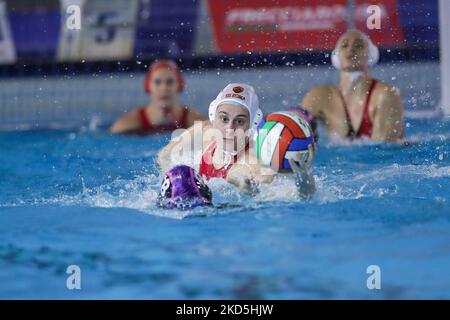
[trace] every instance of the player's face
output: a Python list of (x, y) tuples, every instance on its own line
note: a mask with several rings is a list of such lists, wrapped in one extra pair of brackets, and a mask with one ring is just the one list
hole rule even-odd
[(163, 68), (157, 70), (152, 74), (151, 83), (152, 97), (158, 101), (164, 103), (173, 103), (176, 99), (178, 91), (178, 82), (175, 74), (170, 70)]
[(366, 41), (359, 33), (355, 32), (351, 32), (346, 34), (340, 42), (338, 47), (341, 70), (349, 72), (356, 71), (361, 71), (365, 69), (368, 65), (368, 46)]
[(248, 110), (241, 106), (229, 104), (223, 104), (218, 107), (215, 116), (215, 127), (221, 132), (225, 151), (236, 152), (240, 150), (245, 146), (246, 140), (246, 133), (249, 129), (250, 125), (250, 119)]

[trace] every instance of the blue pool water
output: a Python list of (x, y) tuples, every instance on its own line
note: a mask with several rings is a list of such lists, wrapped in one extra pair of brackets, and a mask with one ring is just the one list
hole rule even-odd
[[(313, 199), (305, 203), (298, 201), (292, 193), (293, 181), (275, 181), (273, 186), (263, 188), (261, 195), (254, 199), (241, 195), (232, 187), (218, 181), (211, 182), (217, 208), (179, 212), (156, 209), (154, 201), (160, 183), (154, 155), (168, 140), (168, 135), (148, 138), (112, 136), (101, 130), (0, 132), (0, 298), (207, 298), (329, 299), (346, 298), (393, 299), (418, 298), (450, 298), (450, 121), (431, 119), (426, 120), (407, 120), (406, 134), (412, 142), (411, 146), (364, 143), (353, 145), (331, 140), (322, 135), (319, 152), (314, 165), (314, 174), (318, 181), (318, 191)], [(81, 269), (81, 290), (66, 289), (66, 267), (77, 264)], [(381, 269), (381, 290), (367, 290), (368, 265), (378, 265)]]

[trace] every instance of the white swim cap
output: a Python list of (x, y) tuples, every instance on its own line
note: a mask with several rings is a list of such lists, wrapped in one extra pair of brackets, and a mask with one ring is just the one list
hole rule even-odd
[[(368, 35), (360, 31), (355, 31), (357, 32), (361, 35), (368, 45), (368, 65), (371, 66), (375, 65), (379, 60), (380, 53), (378, 48), (372, 41), (368, 36)], [(340, 69), (339, 46), (340, 45), (343, 38), (347, 33), (340, 37), (338, 41), (336, 46), (331, 55), (331, 60), (333, 65), (336, 69)]]
[(210, 121), (214, 126), (214, 122), (216, 111), (219, 105), (226, 104), (224, 103), (236, 104), (245, 108), (248, 110), (250, 117), (250, 128), (246, 135), (251, 135), (258, 125), (263, 118), (263, 114), (259, 106), (259, 101), (254, 89), (252, 86), (246, 84), (236, 83), (231, 83), (226, 86), (210, 104), (209, 109), (209, 117)]

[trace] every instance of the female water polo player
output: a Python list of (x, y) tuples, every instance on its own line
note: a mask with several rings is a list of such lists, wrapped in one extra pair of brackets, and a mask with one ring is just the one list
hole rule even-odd
[(184, 79), (178, 67), (173, 61), (161, 60), (153, 63), (150, 67), (144, 82), (145, 91), (150, 97), (149, 105), (127, 113), (112, 126), (111, 131), (113, 133), (151, 134), (172, 131), (178, 128), (188, 128), (197, 120), (207, 120), (205, 116), (196, 112), (181, 104), (178, 100), (178, 94), (184, 89)]
[(365, 137), (375, 140), (388, 141), (396, 141), (403, 138), (403, 109), (402, 100), (398, 89), (384, 82), (372, 78), (370, 74), (370, 67), (377, 63), (379, 58), (379, 51), (367, 35), (358, 31), (350, 31), (343, 35), (339, 40), (335, 49), (332, 54), (332, 63), (340, 72), (340, 81), (338, 85), (329, 85), (313, 88), (303, 99), (302, 106), (321, 122), (329, 132), (339, 136), (354, 139)]
[[(177, 164), (183, 164), (191, 166), (203, 177), (207, 179), (214, 178), (222, 178), (236, 186), (243, 192), (251, 194), (257, 193), (259, 183), (270, 183), (273, 179), (276, 172), (259, 162), (254, 151), (250, 146), (252, 136), (263, 117), (263, 113), (259, 107), (259, 100), (252, 86), (245, 84), (228, 84), (209, 105), (209, 121), (198, 123), (172, 141), (159, 152), (158, 160), (163, 172)], [(303, 169), (311, 163), (305, 163), (298, 169)], [(305, 173), (310, 171), (304, 169)], [(304, 190), (309, 188), (298, 188)]]

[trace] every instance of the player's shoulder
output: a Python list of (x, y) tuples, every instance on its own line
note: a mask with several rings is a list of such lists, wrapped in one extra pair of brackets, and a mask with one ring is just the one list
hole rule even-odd
[(377, 78), (376, 82), (377, 80), (375, 91), (376, 93), (391, 96), (400, 96), (400, 89), (394, 85), (390, 83), (383, 80), (378, 80)]
[(385, 110), (379, 114), (385, 114), (389, 116), (393, 113), (401, 113), (403, 109), (402, 100), (401, 94), (399, 89), (395, 86), (385, 81), (377, 80), (377, 84), (375, 88), (373, 93), (374, 97), (373, 100), (373, 104), (380, 110)]
[(303, 108), (304, 108), (308, 111), (313, 115), (317, 117), (321, 114), (328, 105), (338, 97), (339, 93), (337, 87), (330, 85), (322, 85), (313, 88), (305, 95), (303, 99), (301, 104)]
[(118, 122), (125, 123), (140, 123), (141, 117), (141, 109), (143, 108), (138, 108), (140, 109), (136, 109), (129, 111), (122, 115)]
[(321, 96), (326, 96), (334, 93), (334, 92), (339, 89), (335, 86), (331, 85), (322, 85), (314, 87), (308, 92), (308, 95)]
[(141, 109), (143, 109), (144, 108), (140, 108), (136, 109), (128, 111), (124, 114), (122, 116), (120, 120), (129, 122), (130, 121), (135, 122), (140, 120), (141, 116)]
[(307, 105), (311, 105), (320, 106), (324, 104), (328, 104), (328, 102), (334, 100), (339, 94), (339, 90), (336, 86), (330, 85), (322, 85), (313, 88), (306, 94), (303, 101), (303, 105), (307, 108)]

